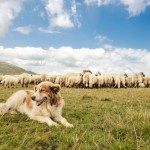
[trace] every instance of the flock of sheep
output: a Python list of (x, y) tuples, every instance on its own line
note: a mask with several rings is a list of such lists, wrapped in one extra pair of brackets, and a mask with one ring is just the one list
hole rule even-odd
[(131, 88), (146, 87), (150, 87), (150, 76), (145, 76), (143, 72), (140, 72), (132, 75), (122, 74), (109, 74), (101, 75), (100, 71), (95, 74), (91, 74), (93, 73), (89, 70), (83, 70), (83, 72), (81, 73), (68, 73), (64, 75), (48, 75), (44, 74), (40, 75), (33, 75), (26, 73), (24, 73), (20, 75), (0, 75), (0, 80), (1, 84), (5, 87), (17, 87), (19, 83), (23, 87), (28, 87), (28, 84), (34, 84), (34, 85), (38, 84), (43, 81), (50, 81), (57, 84), (60, 84), (61, 87), (69, 87), (67, 88), (75, 87), (94, 88), (102, 88), (106, 87), (109, 88), (113, 87), (118, 88), (127, 88), (125, 87)]

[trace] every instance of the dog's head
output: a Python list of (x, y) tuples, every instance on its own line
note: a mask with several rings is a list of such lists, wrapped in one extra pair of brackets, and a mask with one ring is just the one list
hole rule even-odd
[(60, 99), (60, 95), (58, 94), (60, 90), (60, 86), (58, 84), (54, 84), (51, 82), (44, 81), (46, 82), (41, 82), (41, 83), (34, 87), (34, 93), (31, 97), (33, 101), (35, 101), (37, 106), (39, 106), (46, 102), (50, 102), (51, 105), (55, 105), (58, 106), (58, 103)]

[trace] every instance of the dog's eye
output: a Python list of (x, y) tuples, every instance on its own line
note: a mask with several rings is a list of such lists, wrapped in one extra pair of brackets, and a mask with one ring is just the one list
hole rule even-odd
[(44, 92), (45, 90), (46, 89), (41, 89), (40, 92)]
[(36, 93), (37, 89), (37, 86), (34, 86), (34, 90)]

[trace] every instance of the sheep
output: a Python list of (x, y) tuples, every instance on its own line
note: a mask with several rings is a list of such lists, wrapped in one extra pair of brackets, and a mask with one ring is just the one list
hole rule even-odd
[(150, 87), (150, 76), (146, 76), (148, 77), (143, 77), (143, 84), (144, 82), (145, 87)]
[(131, 88), (133, 85), (132, 80), (132, 76), (128, 76), (126, 79), (126, 84), (128, 88)]
[(95, 75), (91, 74), (89, 77), (89, 86), (90, 88), (97, 87), (98, 87), (98, 77)]
[(5, 87), (9, 87), (7, 88), (12, 87), (17, 87), (17, 86), (19, 82), (19, 77), (12, 76), (8, 76), (4, 78), (1, 82), (4, 86)]
[(98, 76), (97, 77), (98, 87), (100, 88), (104, 87), (104, 76), (102, 75)]
[(58, 75), (55, 80), (55, 84), (58, 84), (62, 87), (66, 86), (65, 85), (65, 76), (61, 75)]
[(0, 75), (0, 83), (3, 79), (3, 75)]
[(141, 84), (143, 81), (143, 77), (145, 77), (144, 73), (142, 72), (138, 72), (140, 73), (134, 73), (136, 74), (132, 75), (132, 81), (133, 87), (138, 88), (140, 82)]
[(121, 88), (121, 86), (126, 88), (126, 82), (127, 74), (118, 74), (120, 75), (116, 75), (115, 80), (115, 86), (113, 87), (120, 88)]
[(31, 81), (31, 75), (27, 73), (24, 73), (20, 75), (21, 85), (23, 87), (28, 87), (28, 85)]
[(88, 88), (89, 86), (90, 75), (93, 73), (89, 70), (83, 70), (83, 83), (84, 87)]
[(112, 74), (105, 74), (103, 77), (104, 86), (107, 87), (111, 87), (109, 88), (113, 87), (114, 81), (114, 75)]
[(57, 75), (47, 75), (46, 80), (51, 82), (54, 83), (55, 83), (55, 82)]
[(68, 78), (68, 80), (66, 84), (67, 87), (81, 87), (83, 82), (83, 75), (81, 74), (77, 75), (70, 75)]
[(71, 73), (67, 73), (63, 76), (65, 76), (65, 86), (68, 87), (68, 81), (69, 83), (68, 79), (71, 77), (69, 76), (80, 76), (80, 73), (79, 73), (69, 72)]

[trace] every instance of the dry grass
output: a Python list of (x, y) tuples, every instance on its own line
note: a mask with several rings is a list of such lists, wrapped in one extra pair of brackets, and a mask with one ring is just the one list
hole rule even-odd
[[(48, 150), (46, 149), (58, 150), (62, 149), (66, 150), (70, 149), (74, 150), (81, 149), (89, 149), (87, 150), (100, 149), (104, 150), (113, 149), (125, 149), (129, 150), (142, 149), (150, 149), (150, 89), (72, 89), (62, 88), (62, 96), (64, 97), (66, 104), (63, 110), (63, 114), (67, 119), (69, 121), (75, 125), (75, 129), (68, 129), (62, 126), (58, 127), (49, 127), (45, 124), (38, 123), (37, 121), (33, 121), (24, 115), (19, 114), (15, 115), (7, 114), (3, 116), (0, 116), (0, 149), (4, 149), (8, 150), (13, 149), (43, 149)], [(0, 101), (5, 101), (12, 93), (19, 89), (5, 89), (0, 86)], [(29, 89), (33, 88), (32, 85)]]

